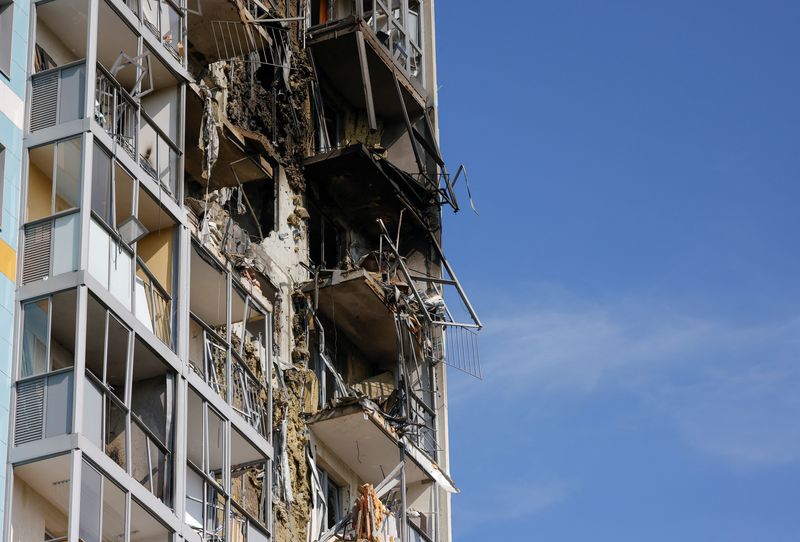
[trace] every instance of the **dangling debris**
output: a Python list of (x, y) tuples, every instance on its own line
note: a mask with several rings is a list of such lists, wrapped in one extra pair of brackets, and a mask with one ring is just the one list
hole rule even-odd
[(201, 82), (200, 88), (204, 103), (203, 115), (201, 121), (199, 144), (203, 157), (202, 170), (202, 177), (207, 180), (210, 179), (211, 171), (216, 162), (219, 151), (219, 123), (214, 111), (214, 103), (211, 92), (207, 87), (204, 82)]

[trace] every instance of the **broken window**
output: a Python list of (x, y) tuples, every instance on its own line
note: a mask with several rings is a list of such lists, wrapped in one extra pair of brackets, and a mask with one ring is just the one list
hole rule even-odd
[(173, 330), (175, 317), (173, 295), (177, 275), (176, 271), (177, 239), (177, 222), (157, 202), (153, 197), (140, 186), (139, 191), (139, 203), (137, 216), (146, 233), (136, 243), (135, 312), (140, 321), (167, 345), (174, 347)]
[(70, 506), (72, 455), (68, 453), (46, 459), (15, 466), (13, 470), (13, 489), (9, 503), (13, 510), (25, 510), (24, 514), (14, 513), (10, 515), (11, 528), (15, 536), (14, 540), (66, 540), (68, 533)]
[(224, 453), (227, 431), (227, 426), (220, 415), (201, 398), (193, 389), (189, 388), (187, 407), (187, 455), (185, 523), (199, 535), (202, 540), (225, 540), (225, 511), (227, 499), (224, 475)]
[[(231, 449), (231, 496), (233, 504), (248, 516), (264, 527), (267, 521), (268, 488), (266, 488), (267, 468), (267, 458), (239, 432), (235, 428), (232, 432)], [(233, 529), (237, 529), (234, 521)]]
[(134, 340), (131, 330), (122, 324), (114, 314), (90, 295), (87, 308), (87, 329), (94, 330), (87, 334), (86, 359), (86, 381), (83, 417), (85, 435), (110, 458), (167, 505), (171, 505), (172, 491), (175, 372), (137, 336)]
[(334, 481), (329, 473), (325, 470), (319, 469), (321, 489), (326, 501), (326, 516), (324, 520), (325, 528), (330, 529), (340, 521), (344, 516), (344, 508), (347, 502), (345, 490), (343, 486)]
[(328, 269), (336, 269), (341, 259), (341, 243), (339, 230), (333, 222), (313, 203), (309, 201), (309, 219), (308, 224), (309, 246), (309, 258), (313, 265)]
[(133, 364), (131, 378), (131, 408), (133, 415), (131, 419), (131, 475), (167, 505), (171, 505), (172, 487), (172, 448), (174, 421), (174, 388), (175, 376), (174, 371), (137, 337), (135, 342)]
[(180, 6), (170, 0), (151, 0), (143, 3), (143, 22), (148, 29), (162, 44), (169, 53), (175, 57), (179, 62), (183, 62), (183, 58), (185, 49), (183, 33), (183, 12)]
[(174, 198), (178, 197), (178, 189), (181, 183), (180, 157), (182, 152), (178, 145), (179, 129), (183, 122), (180, 96), (181, 82), (154, 54), (149, 53), (149, 65), (152, 77), (152, 85), (148, 92), (141, 92), (141, 109), (139, 131), (139, 164), (150, 177), (156, 181)]
[(240, 287), (230, 274), (215, 262), (212, 256), (197, 245), (193, 245), (191, 264), (190, 297), (190, 330), (189, 361), (192, 368), (212, 389), (224, 399), (254, 428), (265, 438), (269, 438), (269, 370), (267, 346), (270, 322), (267, 311)]
[(130, 354), (130, 343), (131, 331), (118, 320), (116, 316), (99, 302), (94, 296), (90, 295), (87, 306), (87, 328), (94, 331), (87, 334), (86, 357), (86, 370), (87, 382), (84, 403), (84, 431), (89, 438), (113, 460), (127, 471), (127, 418), (126, 385)]
[[(269, 491), (267, 476), (269, 465), (268, 457), (238, 431), (230, 426), (219, 413), (204, 400), (194, 389), (190, 388), (187, 405), (187, 457), (185, 523), (204, 540), (225, 540), (226, 521), (230, 522), (230, 529), (234, 540), (258, 542), (269, 538), (266, 532), (269, 507)], [(226, 508), (229, 502), (230, 515), (226, 518)], [(230, 449), (230, 458), (223, 452)]]

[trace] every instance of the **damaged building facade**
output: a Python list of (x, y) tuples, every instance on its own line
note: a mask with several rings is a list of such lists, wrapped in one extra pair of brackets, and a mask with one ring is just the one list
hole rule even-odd
[(8, 541), (199, 541), (230, 542), (367, 540), (373, 542), (450, 542), (451, 495), (458, 491), (449, 471), (447, 367), (481, 376), (476, 336), (481, 324), (442, 249), (442, 212), (460, 209), (455, 192), (467, 183), (464, 168), (450, 176), (438, 148), (433, 0), (43, 0), (31, 3), (19, 219), (12, 341), (13, 346), (3, 534)]

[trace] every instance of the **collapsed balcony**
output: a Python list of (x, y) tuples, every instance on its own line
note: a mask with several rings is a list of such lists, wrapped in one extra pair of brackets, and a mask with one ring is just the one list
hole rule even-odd
[(402, 77), (401, 82), (410, 99), (420, 107), (425, 105), (426, 76), (424, 62), (420, 2), (413, 0), (386, 2), (382, 0), (354, 0), (331, 3), (326, 0), (314, 0), (310, 5), (311, 25), (308, 31), (310, 45), (318, 65), (342, 83), (340, 87), (348, 97), (354, 97), (363, 92), (361, 76), (364, 68), (357, 62), (344, 63), (341, 59), (360, 59), (369, 63), (368, 68), (375, 88), (376, 108), (383, 111), (379, 89), (393, 85), (391, 73), (399, 70)]

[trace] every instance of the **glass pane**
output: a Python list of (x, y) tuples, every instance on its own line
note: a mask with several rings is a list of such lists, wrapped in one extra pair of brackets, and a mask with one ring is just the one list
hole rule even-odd
[(75, 138), (70, 140), (59, 142), (57, 146), (56, 159), (56, 187), (55, 212), (78, 207), (80, 199), (81, 155), (81, 145), (80, 138)]
[(33, 303), (29, 303), (24, 306), (23, 341), (23, 353), (22, 366), (20, 370), (20, 377), (25, 377), (43, 373), (47, 371), (48, 318), (49, 308), (49, 300), (45, 299)]
[(133, 215), (132, 206), (133, 184), (132, 177), (121, 167), (115, 161), (115, 205), (116, 223), (118, 224)]
[(94, 213), (110, 226), (114, 226), (112, 213), (111, 198), (111, 172), (112, 162), (111, 158), (99, 145), (95, 144), (92, 160), (91, 208)]
[(48, 216), (52, 214), (53, 181), (53, 166), (55, 145), (51, 144), (29, 150), (29, 163), (27, 193), (26, 221), (31, 221)]
[(190, 308), (193, 313), (209, 326), (218, 331), (223, 337), (227, 336), (226, 330), (228, 298), (227, 293), (227, 276), (216, 266), (208, 263), (197, 247), (193, 246), (191, 258), (190, 303)]
[(110, 248), (111, 257), (109, 263), (110, 274), (109, 279), (109, 290), (129, 311), (131, 307), (133, 269), (132, 265), (133, 259), (132, 255), (124, 246), (117, 242), (111, 241)]
[(136, 500), (131, 500), (131, 521), (130, 542), (168, 542), (171, 537), (171, 532), (142, 507)]
[(125, 498), (125, 493), (115, 484), (104, 477), (103, 484), (102, 536), (103, 541), (123, 541), (125, 537), (125, 519), (126, 515)]
[(208, 425), (206, 433), (206, 472), (211, 478), (219, 481), (222, 486), (222, 476), (224, 452), (225, 427), (222, 418), (213, 410), (208, 408)]
[(187, 455), (188, 460), (199, 468), (203, 468), (203, 402), (199, 395), (191, 388), (189, 390), (187, 404), (187, 428), (186, 433)]
[(186, 496), (185, 523), (194, 530), (198, 531), (202, 530), (204, 494), (204, 482), (200, 475), (187, 466), (186, 475)]
[(95, 444), (101, 450), (103, 446), (103, 423), (102, 419), (104, 398), (101, 390), (89, 378), (85, 378), (85, 392), (83, 402), (83, 432), (91, 442)]
[(85, 357), (86, 363), (86, 370), (92, 373), (101, 382), (105, 379), (104, 370), (106, 326), (106, 309), (97, 300), (93, 295), (89, 295), (87, 306), (87, 328), (93, 331), (85, 335), (87, 340)]
[(266, 496), (264, 492), (264, 482), (266, 478), (265, 466), (267, 459), (247, 440), (237, 430), (232, 431), (231, 452), (231, 497), (248, 513), (263, 523), (266, 519), (265, 507), (266, 501)]
[(89, 259), (88, 268), (89, 272), (104, 288), (108, 289), (108, 269), (110, 257), (110, 237), (100, 225), (95, 220), (91, 220), (89, 228)]
[(111, 390), (121, 401), (125, 402), (125, 381), (127, 366), (129, 343), (129, 330), (114, 317), (110, 315), (108, 327), (108, 347), (106, 375), (106, 384)]
[(133, 478), (149, 490), (151, 490), (151, 463), (148, 457), (148, 444), (146, 435), (137, 422), (131, 422), (131, 466)]
[(46, 427), (45, 436), (48, 437), (70, 433), (72, 428), (73, 373), (71, 371), (48, 376), (46, 407)]
[(126, 416), (125, 411), (121, 408), (110, 398), (105, 397), (106, 409), (105, 444), (105, 453), (109, 457), (124, 469), (127, 469)]
[(245, 306), (245, 295), (239, 287), (234, 286), (231, 306), (231, 335), (230, 340), (234, 350), (240, 353), (241, 340), (244, 336)]
[(167, 437), (171, 437), (171, 430), (173, 407), (172, 371), (158, 356), (137, 337), (135, 341), (134, 351), (131, 399), (132, 410), (147, 428), (163, 443), (170, 447)]
[(52, 312), (49, 353), (50, 357), (50, 371), (73, 366), (76, 328), (76, 312), (77, 290), (70, 290), (53, 295), (51, 308)]
[(167, 504), (171, 503), (171, 486), (170, 463), (170, 458), (154, 441), (150, 441), (150, 455), (152, 463), (153, 492), (156, 496)]
[(61, 70), (61, 84), (59, 100), (59, 121), (60, 123), (83, 118), (85, 89), (85, 71), (84, 64)]
[(75, 213), (68, 216), (62, 217), (55, 220), (53, 251), (54, 251), (53, 262), (53, 275), (77, 270), (78, 266), (78, 246), (79, 214)]
[(100, 515), (102, 503), (101, 500), (101, 474), (83, 461), (81, 472), (80, 510), (79, 539), (83, 542), (100, 542)]

